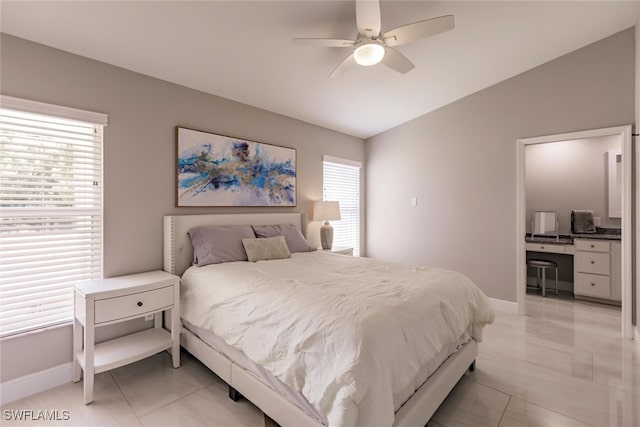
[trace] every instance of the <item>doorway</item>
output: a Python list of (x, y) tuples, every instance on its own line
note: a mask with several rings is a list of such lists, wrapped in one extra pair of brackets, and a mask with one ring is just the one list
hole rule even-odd
[(632, 167), (633, 163), (632, 150), (631, 125), (615, 127), (521, 139), (517, 140), (517, 165), (516, 169), (517, 179), (516, 201), (517, 205), (516, 211), (517, 267), (516, 295), (519, 315), (526, 315), (525, 301), (527, 276), (525, 239), (526, 229), (526, 145), (577, 140), (609, 136), (619, 136), (621, 140), (622, 153), (621, 186), (622, 212), (621, 224), (622, 230), (621, 265), (621, 332), (623, 337), (629, 339), (633, 338), (632, 313), (632, 241), (633, 235), (632, 224)]

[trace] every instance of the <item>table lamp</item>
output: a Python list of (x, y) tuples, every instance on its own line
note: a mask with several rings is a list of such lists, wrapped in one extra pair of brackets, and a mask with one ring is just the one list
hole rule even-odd
[(313, 221), (325, 221), (320, 230), (321, 244), (323, 250), (331, 249), (333, 240), (333, 228), (329, 222), (332, 220), (341, 220), (339, 204), (337, 201), (319, 201), (314, 202), (313, 211)]

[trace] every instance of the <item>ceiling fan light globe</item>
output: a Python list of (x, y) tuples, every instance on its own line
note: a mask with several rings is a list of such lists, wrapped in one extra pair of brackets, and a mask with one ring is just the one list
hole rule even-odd
[(366, 43), (359, 46), (355, 49), (354, 54), (354, 58), (356, 62), (360, 65), (365, 66), (371, 66), (379, 63), (383, 58), (385, 54), (385, 49), (381, 44), (373, 42), (374, 43)]

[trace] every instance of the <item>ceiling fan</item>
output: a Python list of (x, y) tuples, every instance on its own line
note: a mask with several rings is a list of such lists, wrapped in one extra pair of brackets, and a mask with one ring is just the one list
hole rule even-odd
[(397, 72), (405, 74), (416, 66), (401, 53), (392, 47), (409, 43), (419, 39), (429, 37), (454, 28), (454, 15), (448, 15), (420, 21), (392, 29), (383, 33), (381, 31), (381, 17), (379, 0), (356, 0), (356, 20), (358, 31), (358, 35), (355, 41), (343, 39), (321, 38), (294, 38), (292, 42), (299, 44), (323, 47), (352, 47), (353, 51), (335, 68), (329, 77), (336, 77), (355, 64), (366, 66), (371, 66), (380, 62)]

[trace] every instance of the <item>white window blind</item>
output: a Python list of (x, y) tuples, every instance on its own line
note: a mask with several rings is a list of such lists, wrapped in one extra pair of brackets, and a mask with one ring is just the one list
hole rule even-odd
[[(78, 281), (102, 277), (102, 159), (103, 125), (0, 107), (0, 158), (2, 166), (0, 173), (0, 337), (70, 321), (73, 316), (73, 296), (72, 285)], [(61, 106), (61, 113), (72, 111)], [(49, 110), (55, 112), (55, 106), (49, 106)]]
[(360, 163), (330, 157), (326, 156), (323, 162), (323, 197), (325, 201), (339, 201), (341, 221), (331, 221), (334, 231), (333, 247), (353, 247), (355, 257), (360, 255)]

